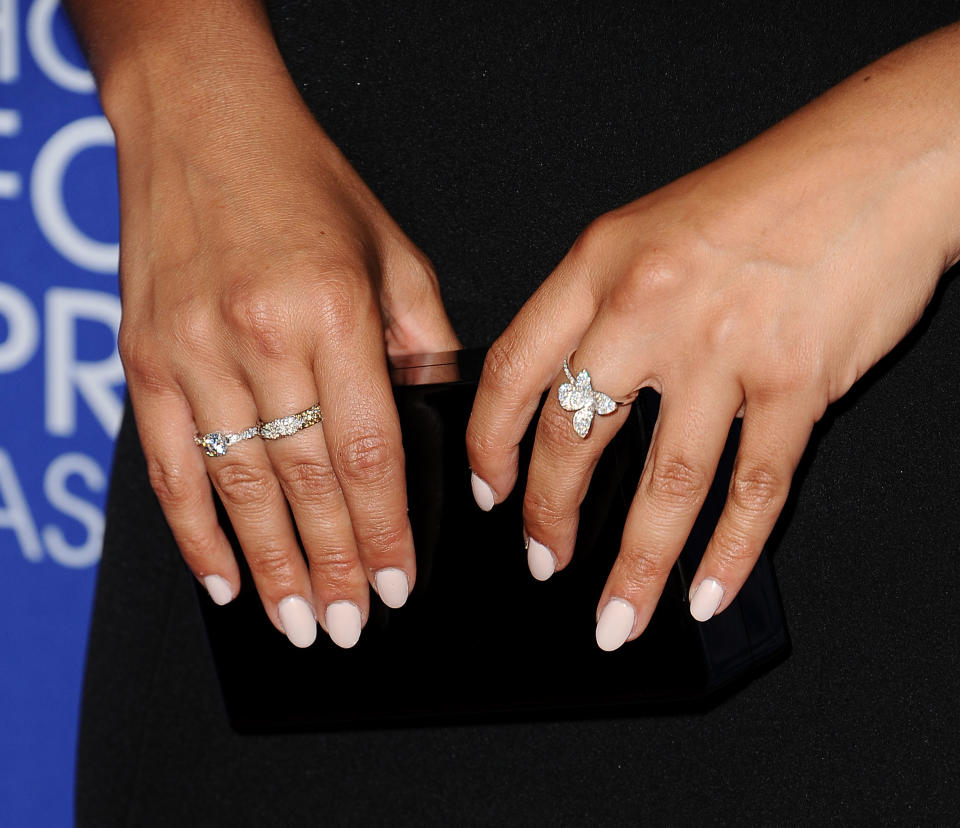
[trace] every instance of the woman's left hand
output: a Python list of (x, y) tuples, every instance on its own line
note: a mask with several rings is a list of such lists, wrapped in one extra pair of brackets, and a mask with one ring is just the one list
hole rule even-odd
[(662, 393), (661, 411), (641, 480), (624, 529), (620, 552), (599, 602), (596, 634), (599, 647), (610, 651), (642, 633), (704, 500), (734, 417), (743, 414), (742, 435), (726, 505), (691, 587), (691, 613), (704, 621), (730, 604), (751, 571), (783, 507), (793, 474), (818, 417), (909, 331), (927, 306), (941, 273), (958, 260), (958, 205), (960, 193), (960, 90), (953, 81), (960, 29), (955, 26), (929, 36), (870, 66), (744, 147), (687, 177), (594, 221), (489, 351), (466, 438), (475, 494), (481, 508), (490, 509), (511, 491), (517, 476), (517, 448), (546, 388), (552, 387), (539, 419), (523, 508), (531, 572), (542, 581), (569, 563), (576, 539), (578, 511), (603, 448), (627, 418), (627, 406), (595, 417), (585, 440), (573, 428), (573, 413), (560, 405), (561, 363), (569, 355), (572, 373), (588, 369), (594, 390), (628, 401), (641, 386), (652, 386)]

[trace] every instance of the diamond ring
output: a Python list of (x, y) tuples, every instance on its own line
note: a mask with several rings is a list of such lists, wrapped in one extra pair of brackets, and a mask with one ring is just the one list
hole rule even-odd
[(583, 368), (575, 378), (569, 368), (568, 358), (563, 360), (563, 370), (569, 381), (560, 385), (558, 391), (559, 402), (563, 409), (574, 412), (573, 423), (574, 430), (582, 438), (587, 438), (595, 415), (606, 415), (615, 411), (619, 403), (606, 394), (593, 389), (589, 372)]
[(258, 421), (259, 435), (264, 439), (273, 440), (292, 435), (315, 424), (321, 423), (324, 419), (318, 403), (301, 412), (272, 420), (268, 422)]
[(241, 441), (259, 436), (260, 432), (259, 425), (247, 428), (237, 433), (215, 431), (201, 436), (198, 432), (194, 436), (194, 441), (204, 452), (208, 457), (218, 457), (226, 454), (229, 447)]

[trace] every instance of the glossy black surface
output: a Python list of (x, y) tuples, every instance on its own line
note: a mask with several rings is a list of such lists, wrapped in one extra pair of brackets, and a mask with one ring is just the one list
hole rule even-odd
[[(614, 653), (600, 652), (594, 640), (596, 604), (618, 548), (626, 512), (639, 478), (659, 400), (651, 391), (642, 393), (629, 420), (602, 456), (583, 508), (577, 549), (572, 564), (545, 583), (536, 582), (527, 571), (521, 524), (522, 476), (510, 498), (486, 514), (473, 503), (463, 438), (483, 353), (467, 351), (410, 361), (392, 372), (406, 450), (409, 506), (418, 557), (417, 585), (403, 609), (388, 610), (373, 596), (370, 619), (356, 648), (341, 651), (322, 634), (309, 650), (295, 649), (267, 620), (246, 571), (244, 591), (231, 605), (216, 608), (203, 592), (199, 595), (227, 710), (234, 727), (241, 730), (313, 729), (482, 718), (539, 718), (573, 714), (578, 716), (702, 705), (723, 688), (743, 680), (788, 650), (788, 639), (773, 571), (765, 555), (731, 607), (704, 625), (692, 620), (686, 603), (689, 584), (723, 504), (738, 437), (739, 421), (734, 425), (712, 489), (646, 632)], [(525, 469), (532, 441), (532, 427), (522, 447), (521, 469)]]

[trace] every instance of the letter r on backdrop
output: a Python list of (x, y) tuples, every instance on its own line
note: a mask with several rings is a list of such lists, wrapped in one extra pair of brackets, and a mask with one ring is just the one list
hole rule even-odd
[(111, 353), (106, 358), (96, 361), (79, 361), (76, 350), (78, 320), (89, 320), (111, 327), (114, 344), (119, 330), (121, 312), (119, 299), (115, 296), (97, 291), (62, 288), (51, 288), (46, 295), (46, 427), (51, 434), (65, 436), (73, 434), (77, 427), (76, 397), (81, 396), (95, 415), (106, 433), (113, 439), (118, 433), (122, 417), (123, 403), (115, 389), (123, 380), (122, 364), (115, 343)]

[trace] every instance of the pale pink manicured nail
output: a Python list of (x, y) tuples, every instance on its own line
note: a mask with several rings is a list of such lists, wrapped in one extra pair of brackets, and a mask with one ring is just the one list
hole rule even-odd
[(375, 575), (375, 583), (378, 594), (385, 605), (391, 608), (398, 608), (403, 606), (407, 599), (409, 592), (409, 583), (405, 572), (398, 568), (385, 568), (378, 571)]
[(527, 544), (527, 560), (529, 569), (534, 578), (539, 581), (545, 581), (551, 577), (556, 570), (556, 560), (550, 548), (530, 537)]
[(334, 643), (343, 648), (352, 648), (360, 638), (362, 620), (359, 608), (352, 601), (342, 600), (331, 603), (327, 608), (325, 617), (327, 632)]
[(232, 588), (227, 580), (219, 575), (212, 574), (205, 576), (202, 580), (203, 584), (214, 603), (221, 606), (228, 604), (234, 597)]
[(596, 628), (596, 640), (599, 647), (603, 650), (608, 652), (618, 649), (626, 640), (633, 628), (635, 621), (635, 610), (629, 602), (619, 598), (612, 598), (608, 602), (601, 613)]
[(723, 598), (724, 588), (718, 581), (712, 578), (705, 578), (692, 594), (690, 605), (690, 614), (698, 621), (703, 622), (708, 620), (714, 616)]
[(492, 488), (474, 472), (471, 472), (471, 484), (474, 497), (477, 504), (482, 510), (486, 512), (491, 510), (495, 504), (495, 497)]
[(296, 595), (285, 597), (278, 605), (278, 612), (283, 630), (291, 643), (300, 648), (305, 648), (314, 643), (317, 635), (317, 624), (313, 609), (305, 599)]

